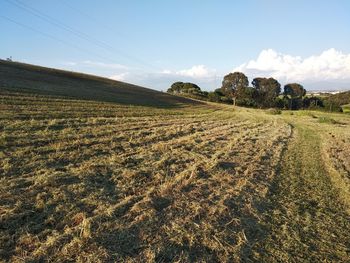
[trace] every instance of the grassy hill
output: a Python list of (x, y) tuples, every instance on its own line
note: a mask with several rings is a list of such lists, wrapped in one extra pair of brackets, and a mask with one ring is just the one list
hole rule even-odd
[(347, 92), (342, 92), (328, 96), (329, 100), (338, 102), (341, 105), (349, 104), (350, 102), (350, 91), (345, 91)]
[(349, 112), (349, 106), (348, 106), (350, 103), (350, 91), (345, 91), (347, 92), (343, 92), (331, 95), (325, 98), (326, 102), (329, 104), (337, 105), (340, 107), (342, 107), (344, 112)]
[(121, 104), (127, 104), (160, 107), (174, 107), (184, 103), (197, 104), (200, 102), (195, 102), (189, 99), (173, 96), (169, 94), (160, 92), (131, 84), (91, 75), (54, 69), (15, 62), (11, 62), (0, 60), (0, 87), (1, 91), (20, 92), (43, 95), (58, 96), (69, 98), (76, 98), (85, 100), (89, 100), (109, 102), (113, 102)]
[(276, 113), (272, 111), (249, 109), (210, 103), (199, 103), (128, 84), (87, 75), (1, 61), (0, 71), (0, 261), (9, 262), (328, 262), (349, 262), (350, 226), (350, 116), (345, 114), (305, 111)]

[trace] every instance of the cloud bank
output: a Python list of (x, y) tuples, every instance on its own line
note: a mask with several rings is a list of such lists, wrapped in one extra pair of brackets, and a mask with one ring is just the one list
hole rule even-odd
[(210, 78), (216, 75), (216, 70), (207, 68), (206, 66), (202, 65), (195, 65), (189, 69), (181, 70), (176, 72), (176, 76), (177, 75), (194, 78)]
[(198, 85), (204, 90), (213, 90), (219, 86), (221, 82), (221, 76), (217, 77), (216, 69), (211, 69), (203, 65), (195, 65), (189, 68), (178, 70), (164, 70), (157, 72), (148, 72), (133, 70), (116, 71), (112, 74), (106, 77), (116, 80), (124, 81), (143, 86), (165, 91), (171, 86), (171, 84), (177, 81), (190, 82), (196, 83)]
[(289, 82), (299, 82), (308, 85), (312, 88), (317, 88), (321, 89), (328, 88), (346, 88), (350, 89), (350, 54), (345, 54), (333, 48), (331, 48), (318, 55), (311, 56), (306, 58), (302, 58), (299, 56), (292, 56), (287, 54), (283, 54), (271, 49), (263, 50), (256, 59), (251, 60), (233, 69), (233, 71), (242, 71), (250, 77), (271, 76), (284, 83)]
[(190, 82), (196, 83), (198, 85), (204, 90), (213, 90), (220, 86), (222, 77), (220, 76), (218, 77), (215, 69), (211, 69), (203, 65), (195, 65), (187, 69), (175, 70), (163, 70), (159, 72), (151, 72), (129, 71), (123, 73), (111, 75), (108, 77), (117, 80), (121, 80), (140, 85), (160, 90), (166, 91), (171, 85), (173, 83), (177, 81)]
[[(234, 68), (231, 72), (238, 71), (244, 72), (249, 77), (250, 81), (255, 77), (274, 77), (283, 85), (289, 82), (299, 82), (308, 90), (350, 90), (350, 54), (346, 54), (333, 48), (321, 52), (319, 55), (314, 55), (304, 58), (281, 53), (271, 49), (262, 50), (256, 59), (253, 59)], [(72, 70), (95, 74), (107, 77), (116, 80), (123, 81), (160, 90), (167, 90), (173, 82), (179, 81), (196, 83), (204, 90), (213, 90), (220, 87), (223, 76), (230, 72), (219, 72), (215, 69), (199, 64), (183, 69), (165, 69), (157, 72), (153, 71), (147, 71), (118, 64), (108, 63), (97, 61), (86, 60), (78, 62), (65, 62), (64, 65)]]

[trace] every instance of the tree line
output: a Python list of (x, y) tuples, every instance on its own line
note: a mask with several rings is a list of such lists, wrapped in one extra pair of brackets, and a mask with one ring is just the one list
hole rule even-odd
[(317, 109), (326, 108), (335, 111), (341, 111), (341, 107), (337, 104), (334, 108), (327, 106), (328, 101), (318, 97), (310, 97), (306, 96), (306, 90), (300, 83), (290, 83), (285, 85), (282, 92), (280, 83), (275, 79), (271, 77), (270, 78), (258, 77), (253, 79), (250, 87), (248, 78), (243, 72), (234, 72), (226, 75), (223, 79), (221, 88), (211, 92), (202, 91), (198, 85), (192, 83), (176, 82), (168, 89), (169, 93), (187, 96), (193, 98), (206, 100), (214, 102), (227, 103), (241, 106), (261, 108), (275, 108), (295, 110), (306, 108)]

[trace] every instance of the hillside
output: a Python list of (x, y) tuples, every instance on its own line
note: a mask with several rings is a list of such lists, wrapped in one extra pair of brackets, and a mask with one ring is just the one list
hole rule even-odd
[(345, 91), (347, 92), (343, 92), (331, 95), (327, 98), (330, 101), (338, 105), (343, 105), (350, 104), (350, 91)]
[(283, 112), (243, 108), (211, 103), (199, 103), (128, 84), (81, 74), (14, 63), (1, 62), (1, 68), (0, 114), (0, 262), (329, 262), (349, 262), (350, 222), (350, 115), (309, 111)]
[(109, 102), (113, 102), (121, 104), (127, 104), (162, 107), (174, 107), (183, 104), (199, 104), (199, 102), (195, 102), (189, 99), (173, 96), (168, 94), (127, 83), (104, 78), (91, 75), (54, 69), (14, 62), (9, 62), (4, 60), (0, 60), (0, 91), (18, 92), (43, 95), (58, 96), (69, 98), (76, 98), (85, 100), (89, 100)]

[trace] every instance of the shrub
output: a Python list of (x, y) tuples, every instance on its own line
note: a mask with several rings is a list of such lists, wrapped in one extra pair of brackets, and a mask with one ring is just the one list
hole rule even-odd
[(272, 108), (269, 109), (265, 111), (269, 114), (276, 115), (278, 115), (282, 113), (282, 111), (280, 109)]
[(318, 118), (318, 122), (321, 123), (335, 124), (339, 124), (340, 123), (335, 120), (329, 117), (323, 116), (322, 116)]

